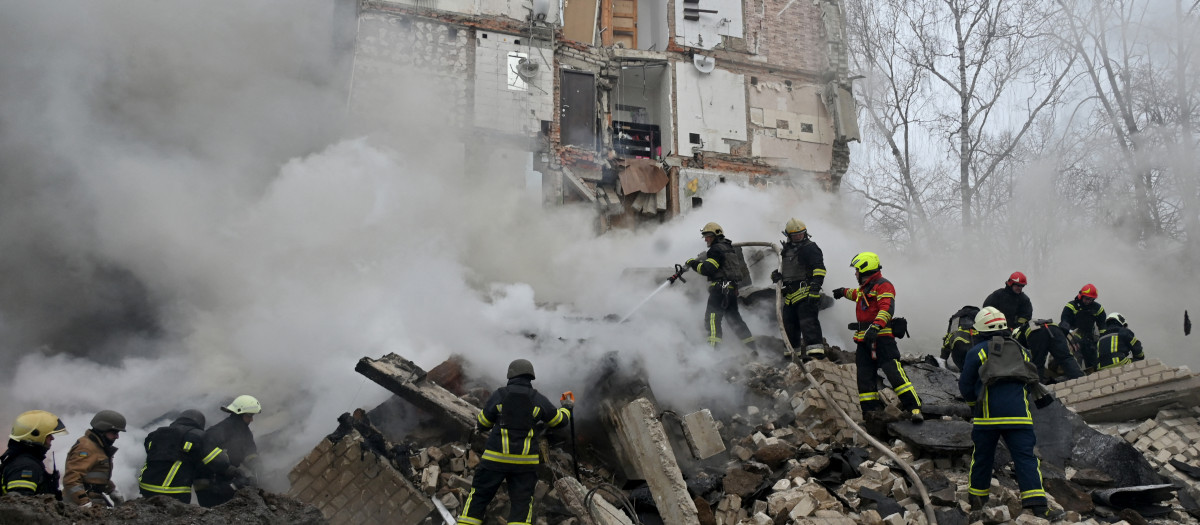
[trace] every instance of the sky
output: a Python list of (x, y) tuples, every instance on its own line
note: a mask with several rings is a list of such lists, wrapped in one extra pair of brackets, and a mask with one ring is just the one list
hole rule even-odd
[[(1014, 270), (1026, 271), (1037, 317), (1054, 317), (1085, 281), (1097, 284), (1103, 305), (1126, 314), (1147, 345), (1147, 354), (1173, 365), (1200, 365), (1180, 328), (1187, 297), (1176, 290), (1185, 270), (1089, 233), (1059, 244), (1046, 267), (1029, 267), (1001, 242), (985, 237), (968, 253), (915, 253), (887, 248), (862, 230), (858, 202), (812, 189), (762, 191), (723, 185), (706, 196), (703, 207), (656, 227), (595, 235), (593, 210), (585, 207), (542, 207), (526, 188), (524, 172), (468, 173), (438, 145), (465, 141), (447, 129), (365, 128), (344, 121), (346, 56), (337, 55), (330, 3), (318, 0), (235, 3), (145, 3), (0, 1), (0, 210), (0, 391), (0, 422), (35, 408), (60, 414), (71, 433), (54, 445), (58, 463), (98, 409), (115, 409), (128, 417), (130, 430), (118, 443), (116, 481), (127, 494), (135, 492), (143, 437), (171, 413), (197, 407), (215, 424), (223, 415), (217, 408), (239, 394), (256, 395), (265, 408), (253, 425), (265, 460), (267, 488), (286, 489), (286, 471), (336, 426), (339, 413), (378, 405), (391, 394), (353, 371), (358, 359), (394, 352), (430, 369), (454, 353), (467, 357), (467, 374), (498, 386), (509, 361), (528, 357), (538, 370), (535, 385), (553, 399), (569, 388), (587, 403), (586, 385), (600, 357), (616, 351), (621, 363), (643, 371), (663, 406), (681, 412), (743, 402), (741, 389), (727, 382), (719, 365), (743, 356), (737, 344), (711, 351), (700, 328), (704, 303), (678, 284), (650, 298), (622, 325), (602, 318), (627, 315), (657, 284), (622, 277), (626, 268), (670, 267), (705, 249), (698, 230), (709, 221), (720, 222), (733, 241), (778, 241), (787, 218), (802, 218), (823, 250), (829, 272), (825, 289), (856, 284), (848, 260), (859, 251), (877, 251), (898, 291), (898, 314), (909, 318), (914, 339), (900, 343), (904, 353), (936, 353), (947, 317), (964, 304), (977, 304)], [(405, 97), (403, 122), (438, 122), (438, 92), (397, 77), (397, 92)], [(844, 300), (821, 315), (829, 342), (848, 348), (852, 304)], [(774, 330), (765, 318), (749, 318), (756, 335)], [(1041, 191), (1018, 198), (1051, 209)], [(1046, 232), (1034, 213), (1028, 230)]]

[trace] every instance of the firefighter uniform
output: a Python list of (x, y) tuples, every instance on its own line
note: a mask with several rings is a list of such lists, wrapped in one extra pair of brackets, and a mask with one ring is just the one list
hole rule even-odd
[[(844, 297), (856, 303), (856, 322), (853, 326), (855, 330), (857, 378), (860, 405), (864, 414), (884, 407), (877, 385), (877, 373), (881, 368), (906, 411), (918, 413), (921, 403), (916, 391), (907, 377), (899, 360), (900, 356), (892, 329), (889, 325), (894, 313), (895, 288), (879, 271), (875, 271), (864, 279), (858, 289), (845, 289)], [(867, 335), (868, 329), (877, 334), (873, 341)]]
[(105, 495), (115, 491), (116, 487), (111, 479), (113, 467), (113, 457), (117, 449), (103, 434), (90, 428), (72, 447), (67, 456), (63, 481), (63, 490), (66, 500), (82, 506), (91, 503), (105, 505)]
[(1017, 331), (1016, 336), (1017, 342), (1029, 350), (1032, 362), (1037, 366), (1039, 375), (1045, 383), (1048, 379), (1046, 371), (1046, 364), (1047, 356), (1053, 356), (1055, 362), (1063, 371), (1068, 380), (1084, 376), (1084, 374), (1070, 349), (1067, 333), (1059, 326), (1048, 319), (1040, 319), (1034, 321), (1023, 329)]
[(993, 306), (1004, 314), (1007, 320), (1015, 320), (1010, 323), (1010, 327), (1015, 328), (1026, 324), (1032, 317), (1033, 310), (1031, 301), (1027, 294), (1014, 292), (1012, 284), (996, 290), (989, 295), (983, 303), (982, 307)]
[[(986, 361), (991, 335), (1000, 336), (1015, 343), (1007, 334), (1006, 330), (982, 333), (982, 340), (969, 351), (959, 381), (960, 392), (974, 414), (972, 437), (974, 445), (969, 476), (969, 496), (986, 500), (989, 496), (997, 444), (1002, 438), (1013, 460), (1023, 507), (1046, 507), (1047, 501), (1037, 458), (1033, 451), (1036, 441), (1026, 385), (1020, 382), (999, 380), (990, 387), (985, 386), (980, 376), (981, 365)], [(1022, 348), (1025, 359), (1030, 360), (1028, 352)]]
[(167, 496), (190, 504), (193, 481), (207, 472), (227, 473), (232, 475), (228, 455), (219, 447), (207, 443), (203, 429), (205, 422), (203, 414), (195, 410), (186, 410), (168, 426), (160, 427), (146, 436), (144, 446), (148, 458), (139, 475), (139, 489), (143, 497)]
[(1093, 300), (1089, 303), (1085, 303), (1078, 297), (1065, 305), (1061, 313), (1059, 325), (1063, 330), (1069, 331), (1073, 330), (1078, 338), (1085, 367), (1091, 369), (1095, 369), (1097, 365), (1096, 344), (1097, 340), (1096, 333), (1097, 329), (1104, 326), (1106, 316), (1103, 306)]
[(784, 330), (793, 349), (805, 349), (805, 354), (811, 357), (823, 357), (824, 353), (822, 328), (818, 318), (820, 306), (820, 292), (826, 273), (821, 249), (806, 235), (803, 241), (790, 241), (783, 243), (781, 268), (779, 272), (782, 283), (783, 302), (782, 311)]
[(0, 458), (0, 462), (3, 466), (0, 476), (0, 493), (6, 494), (11, 493), (32, 495), (41, 494), (53, 494), (62, 497), (58, 489), (58, 476), (45, 470), (44, 463), (48, 448), (32, 444), (9, 439), (6, 452)]
[(705, 326), (707, 334), (707, 342), (714, 347), (721, 343), (723, 334), (722, 321), (729, 322), (733, 331), (743, 343), (752, 348), (754, 347), (754, 339), (746, 323), (741, 316), (738, 305), (738, 278), (742, 271), (742, 262), (731, 242), (722, 235), (718, 234), (705, 254), (703, 259), (689, 259), (685, 264), (708, 279), (708, 297), (705, 314)]
[[(569, 422), (572, 415), (568, 408), (555, 408), (547, 398), (532, 387), (531, 382), (533, 378), (532, 366), (526, 360), (517, 360), (510, 367), (508, 385), (499, 389), (490, 396), (477, 417), (479, 428), (489, 430), (484, 452), (473, 479), (472, 487), (457, 521), (457, 525), (482, 525), (487, 507), (497, 492), (501, 483), (506, 481), (511, 506), (507, 523), (511, 525), (529, 525), (533, 523), (533, 499), (539, 461), (536, 424), (543, 421), (550, 429)], [(528, 374), (513, 372), (519, 361), (528, 366)]]
[[(204, 436), (205, 440), (210, 446), (219, 447), (228, 455), (229, 462), (232, 467), (247, 467), (248, 469), (258, 461), (257, 448), (252, 432), (241, 414), (230, 414), (227, 418), (205, 431)], [(236, 487), (247, 483), (239, 472), (234, 474), (210, 472), (206, 478), (212, 480), (208, 483), (197, 484), (196, 493), (198, 503), (205, 507), (212, 507), (229, 501), (236, 492)]]
[(1114, 319), (1110, 318), (1106, 322), (1105, 329), (1097, 342), (1097, 370), (1101, 370), (1126, 365), (1133, 361), (1139, 361), (1145, 358), (1141, 342), (1131, 330)]
[(965, 327), (960, 327), (948, 333), (944, 336), (941, 354), (942, 359), (951, 359), (957, 368), (961, 370), (965, 362), (965, 357), (967, 352), (974, 344), (974, 332), (971, 328)]

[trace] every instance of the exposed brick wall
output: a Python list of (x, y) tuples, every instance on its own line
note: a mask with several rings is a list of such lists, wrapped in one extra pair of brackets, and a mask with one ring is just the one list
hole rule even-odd
[(1131, 363), (1121, 367), (1107, 369), (1084, 377), (1054, 385), (1051, 388), (1058, 399), (1090, 422), (1105, 421), (1121, 421), (1140, 418), (1153, 417), (1159, 408), (1178, 402), (1194, 402), (1200, 389), (1200, 377), (1192, 373), (1187, 367), (1169, 368), (1154, 358)]
[(789, 0), (766, 0), (761, 13), (757, 4), (746, 9), (746, 37), (748, 51), (758, 51), (756, 59), (777, 68), (817, 71), (825, 69), (829, 64), (825, 56), (827, 50), (820, 8), (809, 1), (792, 1), (781, 17), (776, 15), (789, 4)]
[(289, 474), (290, 488), (288, 495), (315, 506), (331, 524), (390, 523), (404, 525), (417, 525), (435, 510), (432, 502), (385, 459), (363, 446), (363, 437), (356, 431), (352, 431), (335, 444), (324, 438)]

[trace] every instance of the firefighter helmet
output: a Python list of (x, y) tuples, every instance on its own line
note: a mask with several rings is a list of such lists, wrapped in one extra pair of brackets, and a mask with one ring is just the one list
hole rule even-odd
[(1012, 273), (1009, 278), (1006, 282), (1006, 286), (1011, 286), (1017, 284), (1023, 286), (1027, 285), (1027, 278), (1022, 272), (1018, 271)]
[(792, 217), (786, 224), (783, 233), (786, 236), (796, 233), (806, 233), (807, 229), (806, 224), (802, 221)]
[(124, 416), (116, 411), (108, 410), (103, 410), (96, 413), (92, 419), (90, 424), (92, 429), (101, 432), (115, 431), (122, 432), (126, 431), (126, 420)]
[(1124, 327), (1127, 327), (1127, 321), (1125, 317), (1121, 314), (1117, 312), (1113, 312), (1107, 316), (1107, 321), (1112, 322), (1114, 321)]
[(1077, 298), (1088, 297), (1094, 299), (1098, 298), (1098, 291), (1094, 284), (1089, 283), (1083, 286), (1080, 291)]
[(987, 332), (998, 331), (1007, 329), (1007, 321), (1003, 313), (995, 307), (990, 306), (982, 308), (975, 318), (974, 329), (978, 332)]
[(881, 267), (878, 255), (872, 252), (861, 252), (853, 257), (850, 266), (854, 267), (859, 273), (864, 273), (881, 269)]
[(719, 236), (723, 236), (724, 234), (722, 227), (718, 224), (714, 222), (709, 222), (702, 228), (701, 232), (703, 236), (710, 235)]
[(510, 379), (523, 375), (528, 375), (532, 379), (536, 379), (533, 366), (531, 362), (525, 359), (516, 359), (510, 363), (507, 373), (507, 378)]
[(206, 418), (203, 413), (195, 409), (186, 409), (180, 413), (176, 420), (177, 421), (186, 419), (192, 422), (202, 429), (206, 426)]
[(261, 412), (261, 405), (255, 397), (248, 395), (241, 395), (236, 398), (227, 406), (221, 408), (221, 410), (232, 414), (257, 414)]
[(9, 438), (19, 442), (44, 446), (49, 435), (67, 432), (61, 420), (55, 415), (49, 412), (41, 410), (32, 410), (20, 414), (14, 422)]

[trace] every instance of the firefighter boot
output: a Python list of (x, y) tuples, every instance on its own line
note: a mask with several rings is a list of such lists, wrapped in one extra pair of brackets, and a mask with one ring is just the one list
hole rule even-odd
[(924, 422), (924, 416), (919, 408), (915, 408), (911, 410), (910, 416), (910, 420), (914, 423), (919, 424)]
[(982, 496), (968, 495), (968, 502), (970, 506), (970, 511), (967, 518), (969, 523), (974, 523), (982, 520), (984, 508), (989, 498), (988, 496)]
[(1037, 506), (1029, 507), (1028, 510), (1035, 516), (1039, 518), (1045, 519), (1051, 522), (1062, 520), (1065, 516), (1065, 511), (1049, 507), (1044, 505), (1042, 506)]

